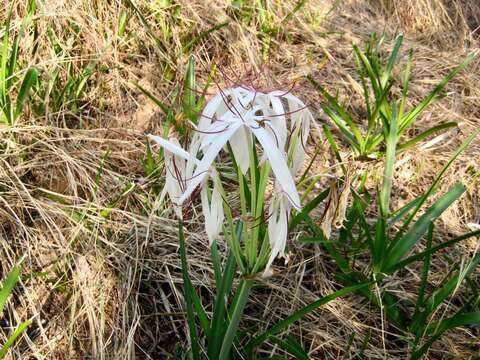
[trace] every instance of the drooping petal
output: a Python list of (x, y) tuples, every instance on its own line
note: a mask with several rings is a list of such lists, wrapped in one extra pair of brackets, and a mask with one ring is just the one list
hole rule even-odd
[(284, 251), (286, 246), (288, 231), (288, 215), (290, 212), (290, 204), (281, 196), (274, 196), (270, 204), (269, 209), (268, 232), (270, 247), (270, 254), (264, 273), (268, 273), (271, 266), (274, 260), (277, 256), (285, 257)]
[(251, 133), (247, 132), (244, 126), (241, 126), (237, 131), (231, 138), (229, 142), (232, 148), (233, 153), (235, 160), (240, 168), (242, 173), (245, 175), (248, 170), (249, 166), (249, 147), (251, 143)]
[(205, 178), (208, 174), (210, 168), (213, 162), (218, 155), (222, 148), (233, 135), (236, 131), (242, 124), (241, 122), (234, 122), (230, 123), (229, 127), (219, 134), (207, 149), (205, 149), (205, 152), (202, 158), (199, 162), (191, 178), (185, 191), (179, 200), (179, 203), (182, 204), (185, 200), (189, 198), (193, 192), (197, 187)]
[(275, 145), (271, 137), (265, 129), (261, 127), (250, 126), (251, 130), (262, 146), (265, 153), (270, 163), (273, 172), (278, 183), (287, 197), (294, 207), (298, 210), (301, 208), (299, 195), (294, 182), (293, 178), (287, 165), (287, 161), (284, 152), (281, 152)]
[(209, 242), (210, 246), (214, 240), (217, 239), (221, 232), (224, 219), (223, 200), (221, 194), (219, 190), (219, 181), (218, 174), (213, 174), (212, 176), (214, 184), (212, 192), (210, 202), (208, 198), (208, 194), (207, 183), (202, 187), (201, 196), (202, 207), (202, 211), (204, 215), (205, 223), (205, 228)]
[(278, 97), (270, 97), (272, 107), (272, 111), (268, 114), (269, 122), (269, 126), (274, 134), (277, 145), (279, 149), (284, 150), (287, 138), (287, 128), (285, 115), (285, 111), (281, 101)]
[(169, 141), (160, 137), (159, 136), (148, 136), (165, 148), (165, 166), (166, 170), (164, 187), (160, 196), (160, 201), (161, 203), (164, 199), (167, 193), (172, 203), (177, 217), (181, 219), (182, 217), (182, 211), (178, 201), (182, 193), (182, 189), (185, 184), (185, 173), (186, 159), (188, 159), (188, 153), (180, 147), (180, 145), (177, 139), (173, 138)]

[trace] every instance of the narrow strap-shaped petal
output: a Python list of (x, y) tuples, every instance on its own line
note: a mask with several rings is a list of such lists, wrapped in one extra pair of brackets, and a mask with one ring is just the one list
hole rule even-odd
[(245, 126), (241, 126), (237, 131), (231, 138), (229, 142), (232, 148), (233, 153), (235, 160), (240, 168), (242, 173), (245, 175), (248, 170), (249, 166), (249, 148), (251, 133), (247, 132)]
[(270, 163), (270, 165), (277, 181), (294, 207), (298, 210), (301, 208), (299, 195), (296, 188), (293, 178), (287, 165), (287, 162), (283, 152), (280, 151), (276, 146), (271, 137), (264, 128), (251, 126), (251, 130), (262, 146), (267, 157)]
[(224, 219), (223, 202), (221, 194), (219, 190), (219, 181), (218, 174), (213, 174), (213, 180), (214, 184), (212, 192), (210, 202), (208, 199), (208, 184), (204, 184), (202, 187), (201, 193), (202, 211), (204, 216), (205, 224), (205, 230), (211, 246), (213, 240), (217, 239), (221, 232)]
[(193, 192), (197, 187), (204, 179), (208, 174), (208, 172), (213, 162), (218, 155), (222, 148), (233, 135), (236, 131), (242, 124), (241, 122), (235, 122), (230, 125), (229, 128), (224, 131), (217, 136), (215, 140), (206, 150), (203, 157), (198, 164), (192, 177), (188, 184), (187, 188), (178, 202), (181, 204), (188, 198), (190, 197)]
[(269, 210), (268, 232), (270, 247), (270, 254), (264, 273), (268, 273), (271, 266), (275, 258), (280, 255), (280, 256), (284, 257), (284, 251), (286, 246), (288, 231), (288, 215), (290, 211), (290, 207), (286, 203), (281, 197), (274, 196), (270, 205)]
[(156, 142), (163, 147), (169, 152), (186, 160), (188, 160), (190, 156), (190, 154), (180, 146), (179, 147), (178, 141), (174, 142), (176, 139), (169, 141), (159, 136), (157, 136), (149, 134), (148, 137)]

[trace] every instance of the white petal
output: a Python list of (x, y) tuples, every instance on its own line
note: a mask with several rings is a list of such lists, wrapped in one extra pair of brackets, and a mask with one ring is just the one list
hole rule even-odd
[(184, 159), (188, 160), (190, 156), (190, 154), (179, 145), (178, 140), (174, 139), (173, 137), (171, 142), (159, 136), (157, 136), (149, 134), (148, 137), (156, 142), (163, 147), (168, 151)]
[(274, 196), (270, 205), (269, 210), (268, 232), (270, 247), (270, 256), (266, 266), (265, 271), (268, 272), (275, 258), (279, 255), (284, 257), (284, 251), (286, 246), (288, 231), (288, 216), (290, 208), (287, 202), (280, 197)]
[(185, 178), (185, 160), (177, 156), (171, 155), (173, 154), (167, 151), (165, 153), (165, 165), (166, 167), (165, 184), (164, 188), (160, 197), (162, 201), (166, 193), (167, 193), (173, 206), (173, 208), (178, 218), (182, 219), (182, 211), (178, 201), (182, 193), (182, 189), (181, 185)]
[(202, 211), (204, 215), (205, 223), (205, 228), (209, 241), (210, 246), (213, 241), (218, 238), (222, 230), (224, 218), (223, 204), (223, 200), (219, 190), (219, 181), (218, 175), (214, 175), (214, 186), (212, 192), (210, 201), (208, 200), (207, 183), (202, 188), (201, 195), (202, 207)]
[(218, 155), (222, 148), (231, 137), (242, 124), (241, 122), (231, 123), (230, 127), (221, 133), (219, 133), (215, 140), (208, 148), (205, 153), (203, 157), (198, 164), (192, 176), (192, 178), (189, 182), (187, 188), (178, 202), (181, 204), (188, 198), (189, 198), (198, 185), (203, 181), (208, 174), (208, 172), (213, 162)]
[(271, 97), (270, 99), (272, 106), (272, 111), (269, 123), (272, 129), (275, 133), (275, 138), (277, 142), (279, 149), (283, 150), (284, 149), (287, 137), (287, 128), (286, 123), (285, 112), (284, 108), (281, 101), (278, 97)]
[(289, 169), (287, 163), (284, 153), (279, 151), (279, 150), (275, 145), (271, 137), (263, 127), (250, 127), (252, 131), (262, 146), (266, 154), (275, 177), (287, 197), (294, 207), (299, 210), (301, 208), (300, 203), (300, 198), (293, 179)]
[(234, 157), (243, 174), (247, 174), (246, 173), (249, 167), (249, 147), (251, 143), (251, 136), (249, 132), (247, 132), (244, 126), (241, 126), (236, 132), (229, 141), (230, 145), (231, 145)]

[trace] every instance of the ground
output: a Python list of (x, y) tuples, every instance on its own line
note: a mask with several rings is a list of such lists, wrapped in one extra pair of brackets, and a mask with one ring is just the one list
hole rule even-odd
[[(351, 44), (363, 44), (373, 32), (386, 34), (385, 50), (390, 50), (398, 33), (405, 34), (405, 45), (400, 56), (399, 77), (410, 47), (414, 52), (410, 105), (416, 104), (456, 65), (480, 45), (480, 5), (471, 0), (266, 1), (268, 29), (262, 28), (256, 17), (245, 20), (243, 12), (231, 4), (242, 1), (96, 0), (39, 0), (19, 44), (19, 71), (33, 65), (40, 69), (40, 82), (52, 85), (50, 93), (39, 91), (31, 98), (44, 106), (36, 111), (28, 105), (13, 126), (0, 125), (0, 207), (1, 279), (23, 253), (26, 257), (21, 284), (17, 286), (1, 320), (0, 344), (17, 323), (33, 316), (33, 323), (8, 356), (17, 359), (75, 359), (172, 358), (176, 343), (187, 344), (176, 220), (172, 211), (157, 201), (161, 175), (147, 176), (143, 162), (147, 155), (146, 133), (161, 134), (166, 114), (139, 89), (138, 84), (167, 104), (174, 104), (178, 89), (183, 83), (190, 55), (196, 60), (197, 89), (202, 90), (215, 63), (218, 70), (213, 80), (224, 87), (233, 79), (262, 87), (288, 89), (307, 102), (318, 123), (330, 123), (320, 106), (322, 98), (305, 78), (310, 74), (358, 114), (362, 114), (361, 91)], [(393, 188), (395, 204), (402, 205), (424, 191), (452, 153), (472, 130), (480, 126), (480, 62), (479, 58), (447, 86), (442, 98), (413, 125), (409, 137), (443, 121), (457, 121), (459, 126), (428, 148), (417, 147), (398, 156)], [(303, 344), (313, 359), (359, 358), (364, 345), (363, 357), (371, 359), (405, 359), (410, 350), (384, 326), (380, 312), (354, 294), (329, 303), (289, 329)], [(291, 234), (289, 244), (290, 260), (287, 266), (278, 260), (273, 277), (264, 280), (247, 307), (244, 326), (256, 320), (264, 328), (306, 304), (339, 288), (333, 274), (335, 267), (319, 246), (297, 243), (299, 234)], [(479, 183), (480, 165), (480, 140), (476, 139), (449, 170), (440, 187), (445, 190), (460, 179), (470, 190), (441, 217), (435, 233), (435, 241), (467, 231), (467, 223), (480, 223)], [(194, 284), (206, 299), (215, 288), (199, 206), (186, 223), (190, 268)], [(478, 327), (462, 327), (445, 333), (428, 354), (429, 359), (472, 359), (480, 355)], [(9, 6), (13, 3), (12, 34), (18, 34), (29, 9), (25, 1), (5, 1), (0, 17), (3, 31)], [(418, 270), (413, 267), (391, 279), (407, 300), (419, 283)], [(317, 173), (336, 174), (337, 164), (322, 136), (315, 141), (325, 149), (312, 168)], [(475, 253), (479, 242), (473, 238), (456, 246), (449, 256), (457, 260)], [(380, 163), (364, 163), (353, 160), (335, 129), (347, 165), (379, 173)], [(440, 257), (432, 264), (431, 284), (440, 283), (449, 272), (449, 263)], [(274, 346), (265, 346), (263, 355), (283, 354)], [(441, 310), (447, 313), (458, 306), (454, 297)], [(180, 106), (175, 106), (176, 121), (183, 121)], [(328, 183), (319, 181), (319, 192)], [(472, 281), (480, 282), (478, 270)]]

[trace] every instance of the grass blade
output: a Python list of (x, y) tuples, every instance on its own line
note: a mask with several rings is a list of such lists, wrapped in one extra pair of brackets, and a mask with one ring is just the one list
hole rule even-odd
[(399, 119), (402, 119), (404, 114), (406, 100), (407, 98), (409, 88), (409, 84), (411, 79), (411, 72), (413, 60), (413, 50), (409, 50), (408, 58), (404, 73), (403, 81), (403, 85), (401, 97), (399, 107), (399, 116), (398, 114)]
[(453, 291), (457, 288), (464, 278), (471, 274), (477, 267), (480, 262), (480, 254), (477, 254), (472, 260), (466, 269), (462, 271), (460, 271), (455, 275), (442, 287), (436, 291), (425, 301), (424, 308), (425, 308), (424, 312), (428, 315), (432, 313), (447, 297), (451, 295)]
[(228, 25), (229, 25), (229, 21), (228, 21), (221, 23), (214, 26), (207, 30), (200, 33), (189, 41), (182, 47), (182, 51), (184, 54), (189, 52), (195, 45), (203, 39), (210, 35), (212, 33), (219, 30)]
[(149, 91), (141, 86), (141, 85), (137, 83), (133, 83), (140, 91), (157, 105), (164, 113), (166, 116), (170, 111), (170, 107), (164, 103)]
[[(328, 112), (329, 116), (333, 115), (332, 119), (340, 128), (339, 123), (342, 127), (341, 126), (341, 130), (346, 132), (346, 134), (352, 134), (348, 136), (351, 141), (350, 137), (355, 137), (358, 148), (363, 148), (364, 140), (359, 129), (349, 114), (345, 110), (342, 106), (339, 105), (336, 99), (327, 92), (325, 88), (318, 83), (310, 74), (306, 77), (321, 94), (333, 108), (334, 112), (329, 106), (324, 107), (325, 112)], [(348, 125), (349, 129), (346, 128), (343, 122)], [(335, 114), (336, 111), (340, 117)]]
[(8, 338), (6, 342), (0, 349), (0, 359), (3, 359), (7, 353), (9, 349), (13, 346), (17, 338), (32, 324), (32, 320), (30, 319), (21, 324), (15, 331), (13, 335)]
[(197, 123), (196, 102), (196, 97), (195, 90), (196, 86), (195, 77), (195, 60), (192, 54), (189, 58), (184, 86), (183, 99), (183, 107), (184, 115), (189, 119), (195, 124)]
[(437, 245), (420, 253), (411, 256), (397, 263), (390, 268), (385, 269), (386, 273), (391, 273), (399, 269), (403, 268), (413, 262), (418, 261), (429, 255), (434, 253), (445, 248), (447, 248), (459, 242), (474, 236), (480, 236), (480, 229), (472, 232), (467, 233), (445, 242)]
[(17, 97), (15, 110), (14, 115), (14, 120), (18, 117), (21, 112), (23, 108), (23, 105), (29, 94), (30, 90), (37, 80), (39, 73), (37, 69), (32, 67), (27, 70), (22, 83)]
[(2, 314), (6, 302), (13, 290), (20, 277), (22, 269), (22, 264), (25, 258), (26, 257), (22, 256), (16, 265), (12, 269), (4, 282), (2, 287), (0, 291), (0, 314)]
[(237, 334), (238, 326), (250, 293), (253, 284), (253, 280), (249, 279), (242, 279), (239, 287), (237, 290), (235, 298), (233, 302), (231, 310), (229, 313), (230, 321), (224, 336), (218, 359), (222, 360), (226, 360), (230, 358), (230, 350), (234, 340)]
[(418, 212), (421, 207), (432, 193), (433, 193), (437, 185), (445, 173), (451, 165), (457, 158), (472, 142), (480, 132), (480, 127), (479, 129), (474, 130), (472, 134), (467, 138), (455, 152), (439, 173), (423, 196), (420, 197), (421, 199), (416, 206), (414, 210), (406, 220), (397, 234), (396, 239), (397, 240), (407, 228)]
[(446, 123), (440, 124), (429, 129), (425, 131), (408, 141), (398, 146), (398, 150), (406, 150), (410, 148), (416, 144), (424, 140), (430, 136), (442, 130), (450, 128), (458, 127), (458, 123), (454, 122), (448, 122)]
[(480, 324), (480, 312), (474, 312), (470, 313), (463, 313), (457, 314), (451, 318), (441, 321), (434, 335), (432, 335), (428, 341), (418, 350), (413, 353), (410, 359), (413, 360), (417, 360), (421, 358), (429, 349), (434, 342), (439, 338), (440, 338), (445, 331), (458, 327), (468, 325), (476, 325)]
[(328, 187), (327, 189), (322, 192), (318, 195), (302, 208), (302, 211), (295, 215), (292, 219), (289, 224), (289, 231), (291, 231), (297, 227), (299, 223), (303, 220), (307, 220), (308, 216), (309, 213), (316, 208), (317, 208), (320, 203), (327, 198), (330, 190)]
[[(225, 323), (226, 301), (232, 287), (236, 266), (236, 260), (234, 255), (231, 252), (226, 263), (222, 280), (221, 285), (217, 290), (214, 307), (213, 316), (210, 329), (210, 335), (208, 343), (208, 352), (209, 358), (214, 358), (218, 357), (225, 328)], [(240, 239), (241, 226), (237, 226), (237, 235)]]
[(214, 272), (216, 287), (216, 289), (220, 289), (221, 284), (222, 280), (221, 264), (220, 255), (219, 256), (217, 241), (213, 240), (211, 247), (211, 254), (212, 264)]
[(403, 36), (401, 33), (397, 38), (394, 47), (390, 56), (388, 60), (386, 68), (382, 75), (381, 81), (380, 82), (383, 89), (391, 77), (392, 71), (397, 59), (399, 51), (402, 45), (403, 41)]
[(397, 139), (398, 141), (397, 132), (397, 114), (395, 106), (393, 110), (392, 122), (391, 122), (388, 136), (386, 140), (386, 156), (384, 168), (383, 181), (382, 186), (380, 190), (379, 201), (380, 212), (385, 220), (389, 215), (389, 211), (392, 186), (393, 170), (395, 161), (396, 149)]

